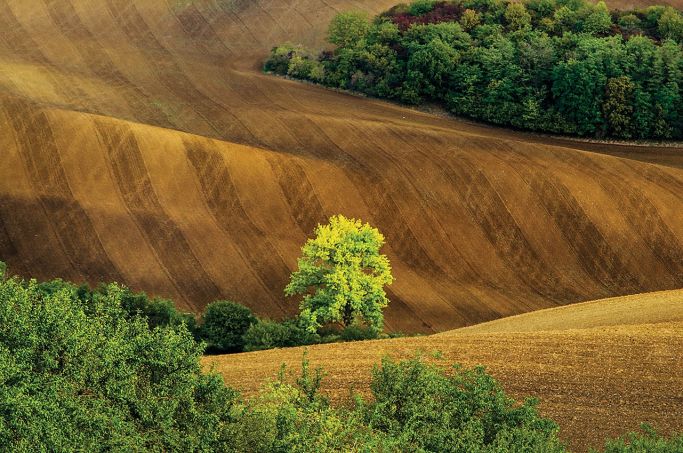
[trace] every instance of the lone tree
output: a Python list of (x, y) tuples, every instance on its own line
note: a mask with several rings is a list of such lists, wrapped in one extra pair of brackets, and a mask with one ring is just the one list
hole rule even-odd
[(298, 260), (298, 270), (292, 274), (290, 282), (285, 289), (286, 296), (303, 295), (300, 305), (301, 317), (309, 323), (310, 329), (314, 330), (326, 323), (341, 322), (345, 327), (354, 324), (366, 323), (372, 327), (381, 330), (383, 326), (383, 316), (382, 311), (389, 303), (383, 287), (393, 282), (389, 260), (379, 252), (384, 243), (384, 236), (376, 229), (355, 219), (350, 219), (339, 215), (332, 217), (327, 225), (318, 225), (315, 231), (315, 238), (309, 239), (302, 248), (303, 257)]

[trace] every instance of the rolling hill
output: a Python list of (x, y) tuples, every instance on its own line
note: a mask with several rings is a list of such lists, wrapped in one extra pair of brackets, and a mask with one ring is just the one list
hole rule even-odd
[(296, 312), (296, 304), (283, 298), (282, 291), (303, 243), (316, 224), (337, 213), (360, 217), (384, 232), (397, 283), (390, 288), (389, 329), (411, 332), (436, 332), (539, 309), (598, 298), (683, 287), (683, 149), (612, 145), (533, 136), (446, 118), (260, 74), (258, 67), (271, 46), (286, 39), (320, 47), (331, 15), (347, 8), (360, 8), (375, 12), (389, 7), (395, 0), (369, 1), (109, 0), (12, 0), (0, 3), (0, 193), (0, 256), (16, 272), (41, 278), (59, 277), (92, 283), (114, 279), (139, 290), (174, 298), (184, 308), (197, 311), (213, 299), (228, 298), (247, 304), (264, 316), (279, 317)]
[[(426, 357), (444, 364), (460, 363), (469, 366), (483, 364), (516, 399), (531, 396), (541, 398), (540, 411), (557, 421), (561, 428), (560, 436), (575, 451), (586, 451), (589, 446), (601, 446), (606, 437), (614, 437), (638, 428), (641, 422), (651, 423), (663, 432), (680, 432), (683, 428), (683, 419), (675, 415), (683, 413), (683, 362), (679, 359), (683, 353), (683, 290), (679, 290), (574, 304), (570, 306), (543, 310), (430, 336), (312, 346), (306, 349), (312, 366), (320, 366), (326, 371), (323, 389), (334, 401), (348, 397), (350, 386), (362, 393), (366, 393), (372, 367), (386, 355), (396, 358), (410, 358), (419, 350)], [(267, 380), (274, 380), (282, 363), (295, 375), (301, 362), (304, 348), (291, 348), (231, 355), (204, 357), (205, 366), (220, 372), (228, 383), (249, 395), (257, 391)]]

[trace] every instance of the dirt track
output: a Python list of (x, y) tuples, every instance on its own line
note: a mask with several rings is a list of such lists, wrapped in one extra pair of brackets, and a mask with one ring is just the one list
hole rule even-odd
[[(605, 438), (617, 436), (638, 428), (641, 422), (650, 423), (663, 433), (683, 432), (683, 290), (578, 304), (538, 312), (426, 337), (325, 345), (310, 347), (308, 356), (313, 366), (322, 366), (327, 374), (322, 388), (336, 401), (349, 397), (349, 387), (366, 394), (371, 368), (387, 355), (397, 358), (412, 357), (417, 350), (429, 359), (437, 351), (442, 352), (442, 364), (460, 363), (470, 366), (482, 364), (518, 399), (530, 396), (539, 397), (541, 412), (557, 421), (561, 428), (561, 437), (574, 451), (583, 452), (590, 446), (601, 446)], [(286, 363), (290, 371), (298, 372), (304, 348), (285, 349), (205, 358), (204, 363), (222, 374), (227, 383), (250, 395), (266, 381), (274, 379), (281, 364)]]
[(255, 1), (185, 0), (8, 0), (0, 3), (0, 255), (19, 274), (90, 281), (119, 280), (137, 289), (172, 297), (194, 311), (216, 298), (229, 298), (251, 305), (259, 314), (277, 317), (297, 310), (294, 303), (283, 300), (282, 290), (304, 240), (316, 224), (337, 213), (361, 217), (384, 231), (396, 277), (387, 318), (390, 329), (415, 332), (432, 332), (567, 303), (631, 293), (683, 287), (683, 150), (601, 145), (542, 138), (442, 118), (260, 74), (257, 67), (270, 46), (287, 39), (320, 47), (328, 19), (337, 11), (353, 7), (380, 11), (395, 1), (267, 0)]

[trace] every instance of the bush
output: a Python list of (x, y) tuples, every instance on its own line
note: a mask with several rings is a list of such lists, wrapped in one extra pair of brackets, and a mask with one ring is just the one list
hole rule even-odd
[[(641, 426), (642, 432), (632, 433), (617, 439), (611, 439), (606, 441), (604, 453), (678, 453), (683, 452), (683, 434), (675, 435), (669, 438), (663, 437), (657, 434), (651, 426), (645, 424)], [(597, 450), (591, 449), (591, 453), (597, 453)]]
[(243, 337), (251, 325), (257, 322), (257, 320), (249, 308), (239, 304), (228, 301), (217, 301), (208, 305), (202, 317), (202, 322), (200, 328), (200, 337), (207, 342), (209, 349), (213, 352), (239, 352), (243, 350), (244, 346), (244, 341)]
[(260, 320), (256, 323), (251, 325), (243, 337), (245, 351), (253, 351), (277, 348), (300, 346), (312, 344), (320, 342), (320, 336), (309, 332), (294, 320), (287, 320), (280, 323), (268, 320)]
[(368, 425), (372, 428), (384, 432), (413, 446), (415, 450), (443, 452), (500, 451), (528, 451), (561, 452), (566, 451), (557, 438), (558, 427), (553, 421), (541, 417), (536, 410), (536, 400), (526, 400), (521, 406), (505, 394), (501, 386), (480, 367), (467, 370), (455, 365), (448, 375), (444, 369), (424, 362), (418, 358), (401, 362), (395, 362), (387, 358), (382, 361), (382, 366), (374, 368), (371, 385), (374, 401), (367, 409)]
[(352, 325), (345, 328), (341, 331), (340, 337), (342, 341), (356, 341), (376, 339), (379, 338), (380, 331), (370, 326), (368, 327), (356, 325)]
[(20, 452), (46, 451), (220, 451), (226, 448), (225, 436), (231, 421), (230, 412), (237, 394), (225, 387), (220, 376), (201, 374), (199, 360), (203, 351), (183, 325), (150, 329), (146, 320), (139, 316), (130, 317), (121, 304), (126, 290), (115, 285), (107, 285), (106, 290), (86, 294), (73, 290), (77, 286), (58, 281), (51, 285), (11, 278), (0, 283), (0, 444), (3, 450)]

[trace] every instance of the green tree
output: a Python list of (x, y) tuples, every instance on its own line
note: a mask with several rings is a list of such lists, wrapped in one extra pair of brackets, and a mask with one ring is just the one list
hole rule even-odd
[(218, 451), (226, 449), (225, 438), (231, 419), (230, 411), (236, 396), (217, 375), (202, 375), (199, 359), (204, 351), (183, 325), (150, 329), (144, 317), (129, 317), (121, 305), (123, 289), (115, 285), (108, 285), (108, 291), (82, 295), (74, 285), (56, 284), (53, 292), (45, 292), (37, 282), (12, 278), (0, 282), (0, 444), (3, 450), (16, 452), (55, 451)]
[(463, 13), (459, 22), (462, 27), (465, 31), (469, 31), (481, 23), (481, 15), (477, 11), (470, 9), (466, 9)]
[(588, 7), (588, 13), (583, 20), (581, 27), (583, 32), (597, 35), (606, 34), (609, 32), (612, 25), (612, 20), (608, 9), (604, 1), (600, 1), (596, 5)]
[(633, 99), (634, 85), (630, 78), (626, 76), (615, 78), (610, 78), (607, 82), (605, 98), (603, 108), (606, 125), (610, 134), (617, 137), (630, 138), (631, 134), (633, 113)]
[(676, 41), (679, 43), (683, 43), (683, 14), (671, 7), (667, 7), (657, 22), (657, 28), (660, 35), (663, 39), (671, 39)]
[(523, 3), (516, 3), (510, 2), (506, 8), (504, 16), (509, 28), (512, 30), (518, 30), (530, 26), (531, 20), (531, 16)]
[(207, 343), (209, 348), (216, 352), (239, 352), (243, 350), (244, 345), (244, 341), (243, 337), (251, 325), (257, 322), (256, 318), (253, 314), (250, 309), (242, 305), (228, 301), (216, 301), (207, 306), (202, 317), (202, 323), (200, 327), (200, 335)]
[(352, 11), (338, 14), (333, 18), (328, 31), (328, 39), (331, 43), (343, 48), (348, 47), (352, 47), (359, 44), (366, 36), (370, 30), (370, 23), (368, 15), (363, 12)]
[(384, 236), (376, 229), (355, 219), (349, 219), (341, 215), (331, 217), (328, 225), (318, 225), (315, 232), (315, 238), (309, 239), (302, 248), (303, 257), (298, 260), (298, 269), (292, 274), (290, 282), (285, 289), (286, 296), (303, 295), (300, 305), (301, 317), (309, 322), (312, 330), (326, 323), (341, 322), (345, 327), (355, 323), (365, 322), (374, 327), (381, 329), (383, 325), (383, 310), (389, 302), (383, 287), (393, 282), (389, 260), (379, 252), (384, 242)]

